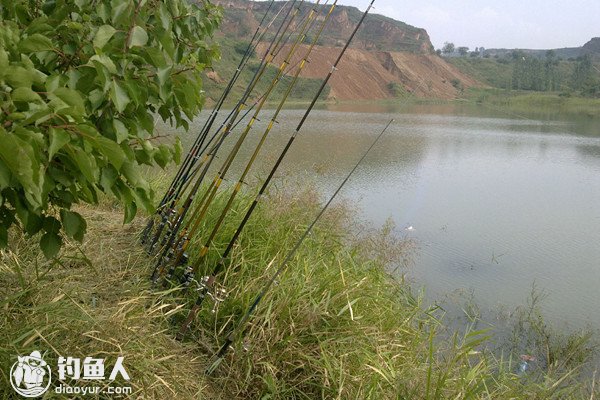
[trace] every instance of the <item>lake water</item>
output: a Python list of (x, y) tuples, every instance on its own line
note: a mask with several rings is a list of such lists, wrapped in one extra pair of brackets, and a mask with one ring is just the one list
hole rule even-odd
[[(483, 309), (511, 308), (526, 303), (533, 285), (549, 294), (541, 306), (552, 321), (576, 327), (587, 325), (600, 329), (600, 121), (589, 118), (566, 119), (551, 115), (541, 119), (506, 114), (481, 107), (453, 105), (429, 106), (399, 108), (392, 106), (343, 106), (315, 111), (302, 131), (281, 170), (316, 182), (324, 194), (331, 193), (369, 144), (392, 117), (395, 122), (343, 191), (343, 196), (357, 207), (360, 218), (378, 227), (391, 217), (397, 227), (397, 234), (415, 239), (419, 247), (414, 264), (406, 274), (416, 286), (425, 288), (428, 300), (436, 300), (457, 292), (472, 292), (475, 301)], [(288, 110), (283, 113), (265, 149), (266, 159), (273, 161), (302, 115), (302, 110)], [(252, 134), (252, 144), (270, 119), (272, 111), (265, 111)], [(414, 230), (403, 230), (410, 225)]]

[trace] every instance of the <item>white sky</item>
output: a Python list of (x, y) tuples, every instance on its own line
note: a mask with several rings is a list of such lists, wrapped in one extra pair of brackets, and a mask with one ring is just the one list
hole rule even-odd
[[(543, 49), (581, 46), (594, 37), (600, 36), (600, 0), (572, 0), (568, 1), (546, 0), (506, 0), (502, 1), (484, 0), (375, 0), (375, 13), (382, 14), (427, 30), (435, 47), (440, 49), (445, 41), (453, 42), (457, 46), (496, 48), (520, 48)], [(363, 10), (368, 6), (370, 0), (340, 0), (339, 4), (355, 6)]]

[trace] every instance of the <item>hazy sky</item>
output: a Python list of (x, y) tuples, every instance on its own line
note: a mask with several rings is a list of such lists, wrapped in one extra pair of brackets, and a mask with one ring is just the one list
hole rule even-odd
[[(382, 14), (427, 30), (435, 47), (440, 48), (446, 40), (458, 46), (497, 48), (523, 48), (542, 49), (581, 46), (593, 37), (600, 37), (600, 0), (573, 0), (567, 1), (545, 0), (462, 0), (376, 0), (374, 13)], [(356, 6), (363, 10), (368, 6), (370, 0), (340, 0), (339, 4)]]

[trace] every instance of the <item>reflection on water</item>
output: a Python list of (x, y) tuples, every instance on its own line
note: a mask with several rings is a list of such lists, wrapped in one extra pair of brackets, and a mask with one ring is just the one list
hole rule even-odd
[[(426, 287), (429, 298), (439, 298), (458, 289), (473, 290), (475, 298), (483, 307), (514, 306), (525, 302), (533, 283), (547, 290), (546, 310), (555, 320), (577, 326), (587, 323), (600, 327), (600, 178), (600, 138), (596, 120), (584, 119), (542, 121), (502, 116), (489, 110), (464, 106), (418, 106), (402, 109), (392, 106), (361, 106), (357, 113), (356, 106), (337, 106), (329, 110), (317, 110), (312, 114), (282, 167), (282, 172), (317, 178), (323, 193), (330, 193), (392, 116), (397, 121), (343, 191), (346, 198), (356, 202), (364, 218), (377, 225), (392, 217), (400, 234), (407, 234), (401, 229), (411, 224), (416, 229), (408, 234), (420, 242), (420, 253), (409, 275), (417, 285)], [(266, 156), (254, 171), (264, 171), (264, 167), (271, 164), (302, 116), (303, 110), (287, 110), (282, 116), (265, 148)], [(262, 120), (254, 129), (250, 143), (255, 143), (272, 111), (265, 111)], [(249, 155), (249, 151), (237, 161), (231, 178), (236, 179), (239, 167)]]

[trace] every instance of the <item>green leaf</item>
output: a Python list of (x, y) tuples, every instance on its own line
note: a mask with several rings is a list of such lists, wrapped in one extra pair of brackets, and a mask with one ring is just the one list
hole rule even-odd
[(94, 61), (99, 63), (105, 67), (109, 72), (113, 74), (117, 74), (117, 68), (115, 64), (109, 56), (103, 54), (101, 55), (95, 55), (90, 58), (89, 61), (92, 66)]
[(6, 73), (5, 79), (10, 86), (14, 88), (23, 87), (31, 87), (33, 81), (33, 77), (31, 72), (24, 68), (19, 66), (14, 67), (9, 67)]
[(133, 192), (136, 199), (136, 203), (142, 206), (147, 212), (152, 213), (156, 210), (155, 209), (152, 199), (152, 192), (137, 188)]
[(19, 87), (12, 92), (11, 93), (11, 99), (15, 102), (34, 102), (42, 99), (41, 97), (29, 87)]
[(116, 182), (119, 176), (117, 171), (111, 165), (107, 165), (102, 171), (100, 179), (100, 184), (106, 192), (111, 191), (113, 186)]
[(128, 97), (127, 93), (117, 81), (113, 79), (111, 86), (110, 93), (111, 100), (112, 100), (119, 113), (122, 113), (130, 102), (130, 98)]
[(0, 48), (0, 78), (4, 76), (5, 75), (7, 71), (5, 70), (9, 65), (8, 53), (2, 48)]
[(131, 162), (125, 162), (121, 170), (122, 174), (126, 177), (127, 180), (132, 186), (141, 188), (147, 190), (150, 188), (147, 182), (142, 176), (140, 172), (139, 168), (135, 163)]
[(11, 178), (11, 173), (9, 169), (6, 165), (2, 160), (0, 157), (0, 191), (4, 188), (8, 187), (10, 186)]
[(137, 212), (137, 207), (135, 203), (136, 202), (131, 201), (126, 203), (125, 202), (124, 224), (129, 223), (134, 219)]
[(61, 222), (57, 219), (53, 217), (49, 216), (46, 216), (43, 221), (43, 229), (47, 232), (52, 233), (59, 234), (62, 227), (62, 226)]
[(110, 25), (102, 25), (98, 30), (93, 40), (93, 44), (94, 48), (101, 49), (105, 46), (115, 33), (116, 29)]
[(32, 236), (39, 232), (42, 229), (43, 225), (43, 219), (39, 216), (33, 213), (29, 213), (27, 217), (27, 222), (25, 226), (25, 231), (28, 235)]
[(154, 155), (154, 159), (157, 164), (162, 168), (164, 169), (172, 159), (172, 154), (169, 147), (165, 145), (160, 145), (158, 146), (158, 150)]
[(40, 34), (33, 34), (23, 40), (19, 44), (19, 50), (25, 53), (34, 52), (38, 52), (52, 50), (53, 46), (52, 41), (47, 37)]
[(148, 41), (148, 35), (146, 31), (141, 27), (139, 26), (135, 26), (132, 30), (130, 36), (129, 42), (128, 45), (129, 48), (134, 47), (141, 47), (145, 45)]
[(103, 92), (101, 90), (95, 89), (97, 90), (94, 90), (88, 94), (88, 99), (90, 102), (91, 106), (91, 110), (94, 111), (98, 109), (103, 104), (105, 100), (105, 96)]
[(19, 181), (27, 194), (31, 195), (36, 207), (41, 205), (41, 186), (39, 171), (39, 163), (34, 150), (30, 144), (18, 138), (14, 135), (5, 133), (0, 131), (0, 157), (4, 162), (11, 172)]
[(59, 252), (62, 245), (62, 241), (59, 235), (55, 233), (47, 233), (42, 236), (40, 243), (40, 247), (44, 255), (47, 259), (51, 259), (55, 257)]
[(85, 104), (83, 99), (79, 92), (75, 90), (63, 87), (58, 87), (53, 93), (59, 98), (63, 101), (70, 106), (75, 108), (79, 113), (84, 114), (85, 112)]
[(124, 163), (126, 159), (126, 155), (121, 148), (117, 143), (105, 137), (101, 136), (95, 139), (94, 145), (100, 153), (104, 155), (117, 170), (120, 170)]
[(96, 182), (99, 172), (95, 160), (82, 149), (78, 148), (75, 148), (72, 153), (72, 156), (84, 177), (91, 183)]
[(79, 214), (75, 212), (65, 210), (61, 210), (61, 218), (63, 227), (66, 234), (70, 237), (80, 242), (82, 242), (84, 236), (87, 228), (86, 220)]
[(157, 76), (160, 86), (165, 85), (165, 84), (170, 77), (172, 68), (173, 67), (169, 66), (165, 68), (158, 68), (157, 71)]
[(161, 30), (157, 35), (160, 42), (163, 48), (163, 49), (166, 53), (171, 59), (172, 60), (174, 59), (175, 51), (175, 47), (174, 43), (173, 38), (170, 33), (171, 32)]
[(117, 5), (112, 7), (112, 24), (118, 27), (123, 23), (125, 23), (126, 19), (130, 17), (131, 13), (129, 9), (130, 5), (130, 1), (121, 1), (117, 3), (116, 1)]
[(65, 130), (61, 129), (50, 128), (49, 133), (50, 140), (49, 151), (48, 149), (49, 155), (49, 160), (51, 160), (54, 156), (65, 144), (69, 143), (71, 137), (69, 133)]
[(113, 126), (114, 128), (117, 141), (119, 144), (128, 139), (129, 135), (129, 131), (123, 122), (117, 119), (113, 119)]

